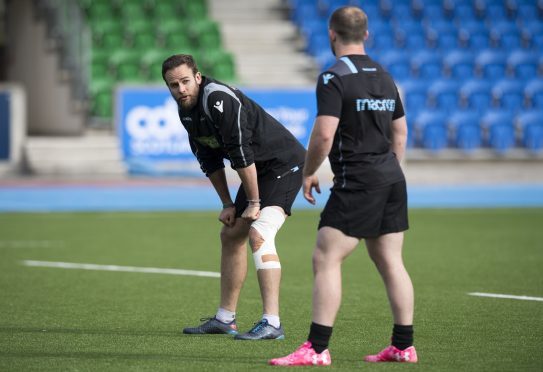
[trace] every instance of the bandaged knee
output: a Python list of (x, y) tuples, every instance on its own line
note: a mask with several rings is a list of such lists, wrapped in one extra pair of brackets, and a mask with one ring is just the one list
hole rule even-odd
[(275, 236), (285, 220), (284, 214), (278, 209), (271, 207), (265, 207), (260, 212), (260, 217), (250, 225), (262, 236), (263, 242), (260, 247), (253, 247), (254, 251), (253, 256), (256, 270), (281, 268), (275, 245)]

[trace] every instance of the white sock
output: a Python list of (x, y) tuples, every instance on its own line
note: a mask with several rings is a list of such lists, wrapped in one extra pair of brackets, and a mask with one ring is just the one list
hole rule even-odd
[(261, 319), (266, 319), (270, 325), (271, 325), (276, 328), (279, 328), (280, 326), (280, 319), (278, 315), (263, 314), (263, 318)]
[(236, 313), (230, 311), (223, 308), (219, 308), (216, 314), (216, 319), (224, 323), (229, 323), (236, 319)]

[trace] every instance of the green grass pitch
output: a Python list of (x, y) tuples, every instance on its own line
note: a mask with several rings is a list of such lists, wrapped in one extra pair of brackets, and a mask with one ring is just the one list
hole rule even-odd
[[(241, 371), (279, 368), (266, 366), (267, 359), (288, 354), (306, 338), (311, 316), (311, 257), (318, 218), (317, 211), (295, 211), (278, 235), (277, 244), (283, 267), (281, 318), (287, 334), (284, 341), (247, 342), (235, 341), (227, 336), (186, 336), (181, 333), (182, 326), (198, 324), (200, 317), (214, 314), (218, 305), (219, 279), (204, 277), (75, 270), (22, 266), (22, 260), (33, 260), (215, 271), (219, 268), (219, 223), (215, 212), (155, 213), (70, 213), (0, 214), (0, 371), (158, 371)], [(418, 209), (410, 211), (411, 230), (406, 234), (405, 261), (414, 283), (416, 294), (415, 340), (420, 360), (418, 365), (372, 365), (362, 362), (363, 355), (380, 350), (390, 341), (391, 319), (383, 286), (362, 245), (343, 265), (343, 301), (331, 341), (332, 369), (380, 371), (396, 370), (441, 371), (542, 371), (541, 348), (543, 340), (543, 302), (467, 296), (468, 291), (543, 297), (543, 209), (432, 210)], [(238, 326), (246, 331), (261, 316), (261, 303), (252, 258), (248, 255), (249, 271), (238, 308)]]

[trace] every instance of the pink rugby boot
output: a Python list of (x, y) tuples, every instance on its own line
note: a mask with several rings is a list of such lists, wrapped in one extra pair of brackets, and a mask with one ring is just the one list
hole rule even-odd
[(411, 346), (402, 351), (391, 345), (375, 355), (368, 355), (364, 357), (364, 361), (369, 362), (394, 362), (413, 363), (417, 363), (418, 359), (415, 347)]
[(330, 354), (328, 349), (324, 350), (321, 354), (316, 353), (312, 346), (311, 342), (306, 341), (294, 352), (284, 357), (272, 359), (267, 362), (271, 365), (278, 366), (327, 366), (331, 364), (331, 359)]

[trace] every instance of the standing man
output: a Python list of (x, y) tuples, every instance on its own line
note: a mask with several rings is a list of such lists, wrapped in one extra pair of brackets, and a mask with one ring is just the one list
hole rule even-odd
[(392, 344), (376, 355), (368, 355), (363, 359), (368, 362), (418, 362), (413, 342), (413, 325), (414, 297), (412, 284), (402, 260), (403, 231), (408, 230), (406, 184), (400, 165), (405, 151), (407, 127), (401, 100), (397, 88), (389, 74), (378, 64), (366, 55), (363, 42), (367, 39), (367, 15), (358, 7), (341, 7), (332, 14), (329, 24), (329, 36), (332, 50), (338, 59), (334, 66), (320, 75), (317, 87), (318, 113), (311, 136), (303, 174), (303, 195), (311, 204), (316, 203), (311, 190), (320, 191), (316, 172), (328, 154), (335, 178), (330, 197), (321, 215), (316, 245), (313, 256), (314, 280), (312, 322), (307, 341), (291, 354), (285, 357), (270, 360), (269, 364), (282, 366), (305, 365), (331, 365), (331, 360), (328, 345), (341, 300), (341, 266), (344, 259), (352, 253), (361, 239), (365, 240), (368, 252), (384, 281), (391, 307), (393, 318)]
[[(218, 218), (223, 224), (220, 236), (222, 246), (220, 304), (216, 315), (197, 327), (186, 328), (182, 331), (187, 334), (230, 334), (241, 340), (282, 339), (284, 335), (279, 316), (279, 291), (281, 275), (281, 267), (275, 244), (275, 236), (291, 211), (291, 207), (302, 184), (301, 170), (304, 162), (305, 150), (292, 134), (258, 105), (238, 90), (210, 78), (201, 75), (192, 56), (179, 54), (169, 57), (162, 64), (162, 75), (173, 97), (178, 104), (180, 120), (187, 131), (192, 151), (198, 160), (202, 170), (210, 180), (224, 206)], [(246, 254), (247, 238), (251, 247), (258, 277), (263, 305), (263, 316), (252, 329), (243, 334), (238, 334), (236, 322), (236, 309), (240, 291), (247, 273)], [(229, 160), (233, 169), (237, 171), (242, 183), (233, 202), (228, 188), (223, 162), (225, 158)]]

